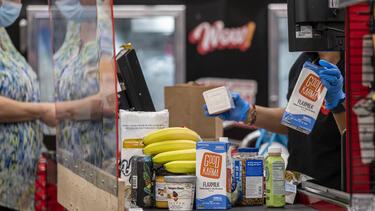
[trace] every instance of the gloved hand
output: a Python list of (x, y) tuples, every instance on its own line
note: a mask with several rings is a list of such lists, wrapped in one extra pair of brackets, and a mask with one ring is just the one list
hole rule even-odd
[(331, 110), (335, 108), (339, 103), (341, 100), (345, 99), (345, 94), (342, 90), (343, 86), (343, 78), (340, 71), (337, 66), (330, 63), (324, 60), (320, 60), (319, 63), (322, 67), (318, 73), (319, 76), (323, 85), (327, 88), (327, 93), (325, 99), (325, 105), (327, 109)]
[(207, 110), (207, 106), (205, 104), (203, 107), (205, 111), (205, 116), (214, 117), (218, 116), (221, 119), (227, 121), (235, 121), (239, 122), (247, 120), (246, 119), (247, 111), (249, 110), (250, 106), (250, 104), (242, 99), (239, 94), (235, 93), (233, 93), (232, 96), (232, 98), (234, 102), (235, 108), (232, 109), (222, 113), (213, 115), (210, 115)]

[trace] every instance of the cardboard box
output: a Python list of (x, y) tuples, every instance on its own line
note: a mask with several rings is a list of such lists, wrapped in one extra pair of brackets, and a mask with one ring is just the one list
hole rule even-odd
[(184, 126), (195, 131), (200, 135), (203, 140), (211, 141), (220, 139), (219, 137), (223, 136), (223, 124), (221, 119), (217, 118), (208, 117), (204, 116), (204, 112), (203, 105), (204, 105), (203, 92), (218, 87), (216, 86), (201, 86), (192, 82), (185, 84), (179, 84), (175, 86), (169, 87), (165, 87), (165, 108), (169, 110), (169, 121), (170, 127), (179, 127)]

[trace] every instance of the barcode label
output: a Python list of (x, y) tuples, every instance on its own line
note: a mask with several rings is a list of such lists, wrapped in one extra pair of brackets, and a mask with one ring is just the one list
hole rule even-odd
[(306, 25), (302, 26), (300, 26), (300, 30), (298, 31), (296, 31), (296, 38), (313, 38), (313, 33), (312, 26)]
[(136, 175), (135, 174), (132, 178), (132, 189), (137, 189), (137, 183), (138, 185), (137, 179), (138, 179)]

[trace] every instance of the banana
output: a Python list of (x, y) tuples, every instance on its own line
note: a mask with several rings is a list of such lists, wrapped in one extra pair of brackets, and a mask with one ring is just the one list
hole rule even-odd
[(190, 149), (186, 150), (182, 150), (172, 151), (160, 153), (153, 157), (153, 162), (156, 163), (162, 164), (173, 161), (187, 161), (196, 160), (196, 149)]
[(189, 149), (195, 149), (196, 147), (196, 143), (195, 141), (187, 140), (173, 140), (171, 141), (167, 141), (159, 142), (147, 145), (144, 149), (144, 154), (149, 155), (153, 155), (164, 152), (171, 151)]
[(186, 140), (199, 141), (200, 139), (199, 135), (195, 132), (187, 128), (175, 127), (170, 127), (172, 128), (167, 128), (156, 131), (153, 132), (147, 135), (143, 140), (145, 145), (147, 145), (163, 141), (174, 140)]
[(196, 169), (196, 161), (174, 161), (164, 164), (166, 170), (171, 173), (194, 173)]

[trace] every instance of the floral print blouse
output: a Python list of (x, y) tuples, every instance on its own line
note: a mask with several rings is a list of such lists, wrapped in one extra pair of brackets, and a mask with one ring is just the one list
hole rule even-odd
[[(41, 146), (41, 134), (37, 121), (26, 121), (14, 123), (0, 123), (0, 206), (3, 206), (18, 210), (34, 210), (34, 193), (36, 176), (37, 162), (40, 154)], [(28, 102), (39, 102), (39, 87), (36, 74), (13, 45), (5, 29), (0, 27), (0, 95), (17, 101)]]

